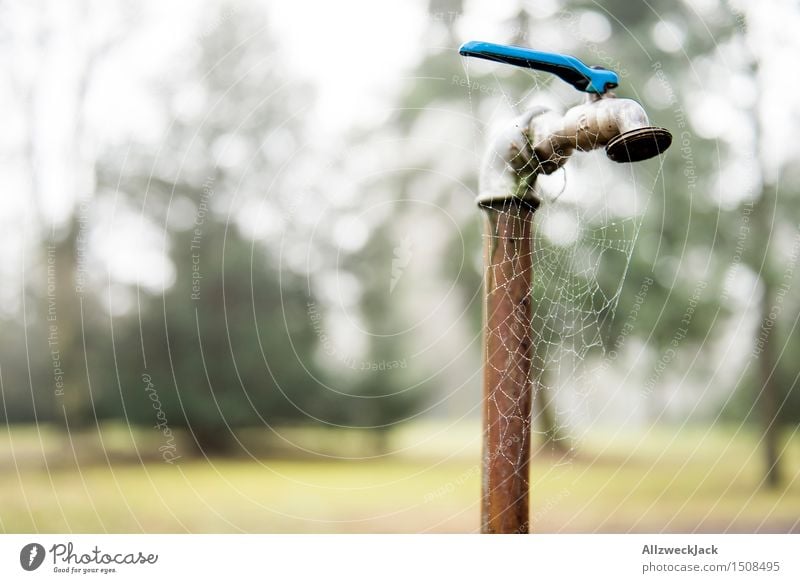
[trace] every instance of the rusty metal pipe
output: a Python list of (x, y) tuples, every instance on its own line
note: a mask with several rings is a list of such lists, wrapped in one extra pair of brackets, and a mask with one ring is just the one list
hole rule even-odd
[(525, 199), (485, 205), (486, 214), (485, 259), (486, 263), (484, 327), (485, 333), (484, 395), (483, 404), (484, 426), (482, 517), (482, 533), (527, 533), (529, 529), (529, 477), (528, 466), (530, 457), (532, 385), (531, 381), (532, 349), (531, 327), (532, 239), (533, 220), (537, 204)]

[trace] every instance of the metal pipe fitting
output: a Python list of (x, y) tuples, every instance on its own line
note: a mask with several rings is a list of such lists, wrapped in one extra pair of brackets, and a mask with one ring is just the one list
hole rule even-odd
[(569, 109), (562, 117), (550, 111), (532, 118), (529, 134), (533, 137), (532, 146), (534, 155), (541, 167), (542, 173), (549, 174), (562, 165), (574, 150), (586, 151), (605, 146), (608, 157), (617, 162), (634, 162), (648, 159), (664, 151), (671, 144), (671, 135), (668, 130), (651, 126), (643, 107), (634, 100), (614, 97), (609, 94), (602, 96), (590, 96), (587, 102)]
[(533, 192), (536, 175), (550, 174), (562, 166), (574, 151), (589, 151), (603, 146), (609, 158), (617, 162), (634, 162), (648, 159), (665, 151), (671, 143), (672, 138), (669, 130), (651, 126), (643, 107), (636, 101), (624, 98), (617, 98), (610, 93), (602, 95), (590, 95), (587, 101), (570, 109), (562, 115), (544, 108), (532, 109), (519, 117), (496, 136), (488, 151), (481, 174), (479, 204), (512, 198), (537, 199)]

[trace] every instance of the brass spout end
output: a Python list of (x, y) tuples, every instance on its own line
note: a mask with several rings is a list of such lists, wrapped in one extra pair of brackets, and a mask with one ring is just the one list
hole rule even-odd
[(625, 132), (610, 140), (606, 147), (606, 154), (611, 160), (621, 163), (642, 161), (663, 153), (672, 143), (672, 134), (667, 129), (656, 127), (644, 127)]

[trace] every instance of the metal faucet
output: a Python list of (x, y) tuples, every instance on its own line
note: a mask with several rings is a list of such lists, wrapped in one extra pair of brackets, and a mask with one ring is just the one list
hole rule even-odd
[(589, 67), (574, 57), (512, 46), (472, 41), (461, 46), (460, 54), (548, 72), (556, 75), (577, 89), (588, 94), (585, 102), (570, 109), (562, 115), (545, 108), (533, 108), (523, 114), (496, 136), (487, 153), (481, 175), (478, 203), (507, 199), (512, 192), (515, 197), (533, 197), (533, 185), (538, 174), (549, 174), (561, 167), (575, 150), (584, 151), (605, 147), (608, 157), (617, 163), (643, 161), (664, 152), (671, 145), (672, 137), (667, 129), (651, 126), (643, 107), (634, 100), (616, 97), (610, 90), (618, 86), (618, 74), (606, 69)]
[(532, 317), (533, 245), (534, 215), (541, 202), (535, 190), (536, 178), (541, 174), (550, 174), (562, 166), (574, 151), (589, 151), (603, 146), (610, 160), (621, 163), (645, 160), (664, 152), (673, 140), (668, 130), (651, 126), (644, 109), (635, 100), (619, 98), (609, 91), (619, 85), (616, 72), (587, 66), (574, 57), (517, 47), (481, 42), (469, 42), (460, 47), (460, 54), (553, 73), (588, 95), (585, 102), (570, 109), (562, 115), (545, 108), (534, 108), (524, 113), (498, 133), (488, 147), (481, 172), (477, 202), (486, 214), (485, 258), (484, 398), (483, 402), (484, 428), (481, 530), (485, 533), (529, 533), (529, 466), (531, 433), (532, 365), (535, 350)]

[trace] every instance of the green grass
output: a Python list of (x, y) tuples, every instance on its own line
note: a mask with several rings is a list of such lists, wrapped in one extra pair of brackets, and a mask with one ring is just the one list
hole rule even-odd
[[(350, 459), (323, 458), (307, 455), (301, 458), (182, 459), (172, 466), (151, 455), (145, 463), (130, 455), (134, 441), (141, 453), (157, 451), (157, 444), (115, 427), (104, 432), (102, 445), (93, 437), (74, 437), (72, 443), (56, 430), (42, 430), (26, 427), (0, 432), (0, 462), (4, 472), (0, 485), (0, 530), (10, 532), (475, 532), (479, 520), (479, 426), (473, 422), (454, 427), (421, 424), (392, 435), (393, 455)], [(532, 509), (535, 528), (538, 532), (800, 531), (800, 438), (788, 430), (783, 458), (785, 484), (780, 491), (770, 492), (761, 485), (761, 458), (756, 434), (729, 428), (675, 430), (662, 428), (645, 433), (621, 436), (597, 433), (581, 440), (571, 454), (563, 458), (544, 447), (532, 459)], [(335, 451), (336, 433), (326, 433), (324, 438), (308, 433), (306, 446), (322, 442)], [(304, 433), (295, 431), (292, 437), (300, 442)], [(343, 442), (352, 443), (352, 436), (343, 436)]]

